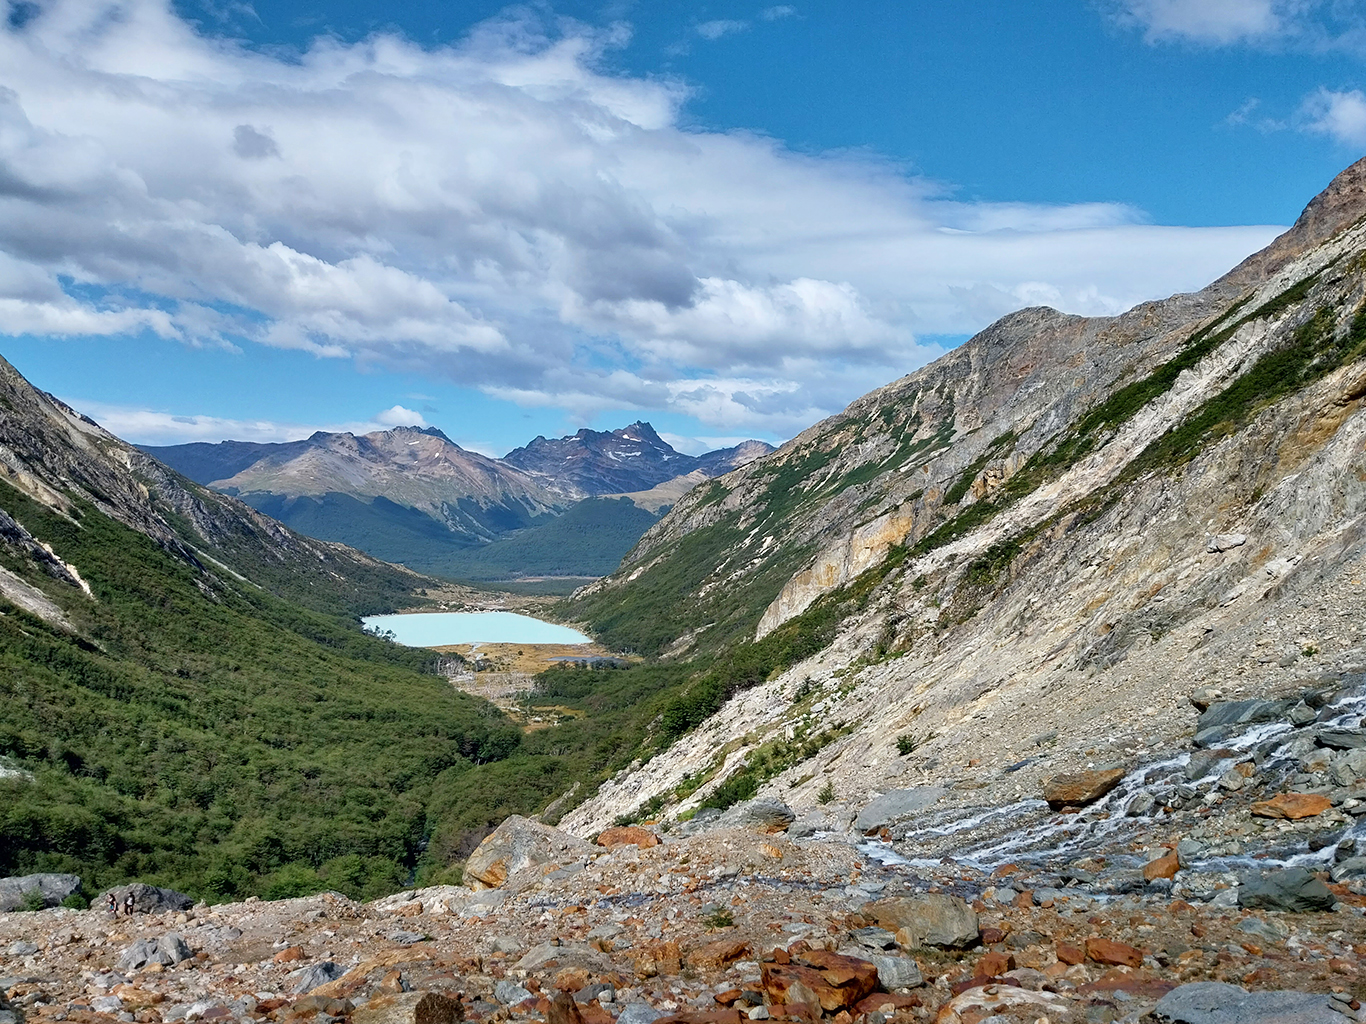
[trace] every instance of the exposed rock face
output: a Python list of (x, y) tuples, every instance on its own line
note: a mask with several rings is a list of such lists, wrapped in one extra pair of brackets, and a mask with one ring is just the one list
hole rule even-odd
[(0, 912), (9, 912), (24, 906), (38, 894), (44, 906), (57, 906), (65, 899), (80, 890), (81, 880), (78, 876), (67, 874), (34, 874), (0, 879)]
[(508, 818), (492, 833), (483, 840), (465, 864), (465, 877), (477, 888), (498, 888), (504, 885), (511, 875), (526, 868), (558, 862), (562, 863), (592, 851), (593, 847), (570, 834), (514, 814)]
[(599, 834), (596, 840), (597, 845), (605, 847), (612, 847), (620, 845), (634, 845), (638, 847), (646, 848), (658, 845), (659, 837), (647, 829), (629, 826), (619, 826), (605, 830)]
[(1331, 1008), (1331, 1001), (1327, 996), (1301, 992), (1284, 991), (1254, 992), (1222, 982), (1199, 982), (1180, 986), (1169, 993), (1158, 1002), (1154, 1010), (1159, 1019), (1168, 1020), (1175, 1024), (1339, 1024), (1345, 1017)]
[(1043, 797), (1053, 809), (1058, 810), (1068, 806), (1080, 807), (1093, 802), (1115, 788), (1124, 777), (1123, 769), (1092, 770), (1055, 776), (1046, 781), (1043, 790)]
[(1251, 814), (1259, 817), (1295, 820), (1316, 816), (1331, 808), (1333, 802), (1321, 794), (1289, 793), (1281, 793), (1269, 800), (1254, 803), (1251, 808)]
[(947, 790), (939, 787), (918, 787), (911, 789), (890, 791), (873, 800), (860, 811), (854, 822), (855, 829), (865, 833), (878, 829), (895, 820), (928, 809), (944, 796)]
[(171, 889), (152, 886), (144, 883), (133, 883), (106, 891), (93, 905), (100, 906), (104, 904), (107, 894), (112, 893), (117, 906), (122, 914), (127, 898), (132, 895), (134, 913), (152, 914), (189, 909), (195, 901), (190, 897)]

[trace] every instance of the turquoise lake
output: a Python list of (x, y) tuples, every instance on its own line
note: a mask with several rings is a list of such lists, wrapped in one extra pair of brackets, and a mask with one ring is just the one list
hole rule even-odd
[(367, 630), (378, 632), (392, 631), (398, 643), (413, 647), (429, 647), (456, 644), (485, 643), (567, 644), (584, 644), (592, 642), (590, 638), (573, 629), (517, 613), (493, 611), (489, 612), (458, 612), (416, 613), (372, 616), (362, 619)]

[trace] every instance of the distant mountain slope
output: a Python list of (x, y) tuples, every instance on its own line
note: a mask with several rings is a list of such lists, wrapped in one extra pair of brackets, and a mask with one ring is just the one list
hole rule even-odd
[[(599, 529), (573, 533), (578, 538), (567, 550), (556, 547), (564, 531), (535, 535), (585, 497), (644, 491), (696, 472), (715, 477), (773, 449), (762, 441), (751, 441), (696, 457), (675, 452), (646, 422), (609, 432), (582, 430), (572, 437), (550, 440), (540, 437), (499, 461), (461, 448), (436, 429), (399, 428), (362, 435), (319, 432), (302, 441), (274, 444), (230, 442), (143, 448), (145, 452), (197, 481), (233, 495), (304, 534), (355, 546), (376, 556), (423, 571), (464, 579), (487, 580), (494, 566), (503, 566), (493, 578), (526, 575), (596, 575), (612, 569), (654, 518), (612, 506), (599, 508), (580, 520), (597, 522)], [(482, 546), (516, 533), (520, 539), (494, 553), (480, 552)], [(521, 565), (509, 557), (513, 551), (530, 560)], [(579, 567), (573, 572), (561, 570), (569, 561)]]
[[(330, 886), (370, 892), (392, 891), (421, 869), (429, 837), (438, 824), (458, 845), (466, 835), (480, 835), (506, 798), (470, 781), (470, 773), (502, 763), (521, 746), (521, 733), (490, 705), (454, 690), (429, 652), (410, 650), (363, 635), (355, 616), (413, 604), (433, 581), (345, 547), (302, 537), (234, 499), (188, 481), (25, 381), (0, 359), (0, 763), (19, 770), (0, 774), (0, 877), (52, 870), (78, 873), (90, 891), (132, 879), (170, 885), (204, 899), (307, 892)], [(519, 798), (529, 811), (544, 799), (533, 781)]]

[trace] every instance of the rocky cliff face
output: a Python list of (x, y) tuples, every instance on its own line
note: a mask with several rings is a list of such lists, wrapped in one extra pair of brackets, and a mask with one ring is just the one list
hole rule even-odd
[[(1366, 227), (1366, 162), (1345, 171), (1280, 239), (1201, 292), (1140, 306), (1116, 318), (1085, 319), (1038, 308), (1010, 315), (935, 363), (864, 397), (770, 455), (690, 493), (644, 537), (617, 574), (577, 594), (575, 612), (610, 638), (623, 610), (679, 577), (697, 581), (648, 640), (673, 655), (839, 624), (821, 653), (736, 696), (711, 720), (565, 818), (572, 829), (590, 830), (656, 797), (670, 815), (693, 809), (728, 778), (747, 771), (797, 809), (849, 820), (879, 793), (921, 784), (944, 787), (950, 804), (1006, 803), (1038, 791), (1044, 776), (1097, 761), (1116, 762), (1184, 742), (1195, 717), (1185, 695), (1199, 683), (1251, 694), (1291, 689), (1363, 661), (1362, 538), (1366, 528)], [(755, 767), (767, 745), (826, 731), (818, 752), (778, 771)]]

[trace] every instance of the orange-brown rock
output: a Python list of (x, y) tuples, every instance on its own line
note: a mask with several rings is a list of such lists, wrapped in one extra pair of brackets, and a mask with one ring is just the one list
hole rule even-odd
[(560, 992), (550, 1004), (545, 1013), (547, 1024), (585, 1024), (579, 1008), (572, 995), (567, 992)]
[(761, 981), (766, 1003), (802, 1003), (819, 1006), (825, 1011), (833, 1013), (856, 1004), (877, 987), (877, 969), (872, 963), (856, 958), (823, 951), (813, 951), (803, 955), (803, 962), (790, 964), (764, 963), (761, 968)]
[(1131, 972), (1116, 968), (1107, 972), (1094, 981), (1078, 986), (1077, 992), (1085, 994), (1107, 994), (1122, 991), (1137, 999), (1158, 1000), (1176, 987), (1178, 983), (1157, 978), (1140, 971)]
[(304, 949), (300, 946), (291, 946), (281, 950), (272, 957), (273, 962), (277, 964), (292, 962), (303, 959), (304, 955)]
[(1155, 859), (1146, 864), (1143, 869), (1143, 875), (1146, 880), (1151, 881), (1157, 879), (1173, 879), (1180, 867), (1178, 856), (1174, 851), (1165, 855)]
[(1277, 819), (1288, 819), (1293, 820), (1316, 816), (1332, 808), (1331, 800), (1321, 794), (1281, 793), (1269, 800), (1256, 802), (1251, 805), (1251, 813), (1255, 816)]
[(875, 992), (862, 1000), (853, 1007), (854, 1011), (859, 1014), (879, 1012), (889, 1016), (897, 1010), (916, 1007), (922, 1004), (921, 997), (916, 993), (902, 994)]
[(658, 1019), (654, 1024), (739, 1024), (741, 1018), (738, 1010), (730, 1009), (719, 1009), (704, 1011), (688, 1011), (667, 1016)]
[(584, 1024), (614, 1024), (614, 1019), (608, 1011), (601, 1006), (596, 999), (586, 1004), (578, 1007)]
[(423, 912), (423, 904), (419, 901), (412, 901), (398, 907), (394, 912), (396, 916), (403, 917), (409, 917), (420, 916)]
[(687, 962), (695, 968), (705, 971), (718, 971), (743, 958), (750, 952), (750, 946), (746, 943), (733, 939), (724, 939), (708, 943), (688, 953)]
[(1085, 952), (1080, 948), (1064, 943), (1058, 942), (1055, 949), (1057, 959), (1062, 963), (1068, 965), (1074, 965), (1082, 963), (1085, 958)]
[(565, 968), (556, 973), (552, 984), (554, 988), (560, 991), (573, 993), (581, 990), (588, 984), (589, 974), (585, 968)]
[(716, 993), (713, 998), (716, 1003), (723, 1006), (730, 1006), (736, 1002), (743, 993), (739, 988), (732, 988), (730, 989)]
[(1058, 811), (1066, 807), (1082, 807), (1100, 798), (1117, 786), (1124, 776), (1124, 770), (1118, 769), (1089, 770), (1055, 776), (1045, 781), (1043, 789), (1043, 796), (1053, 810)]
[(641, 848), (649, 848), (658, 845), (660, 841), (657, 835), (650, 830), (634, 826), (617, 826), (608, 829), (599, 834), (596, 840), (597, 845), (605, 847), (612, 847), (624, 845), (634, 845)]
[(1086, 956), (1096, 963), (1115, 966), (1139, 967), (1143, 963), (1144, 951), (1120, 942), (1093, 936), (1086, 941)]
[(1013, 955), (1002, 952), (991, 951), (982, 956), (976, 967), (976, 974), (985, 977), (996, 977), (1016, 968), (1016, 961)]

